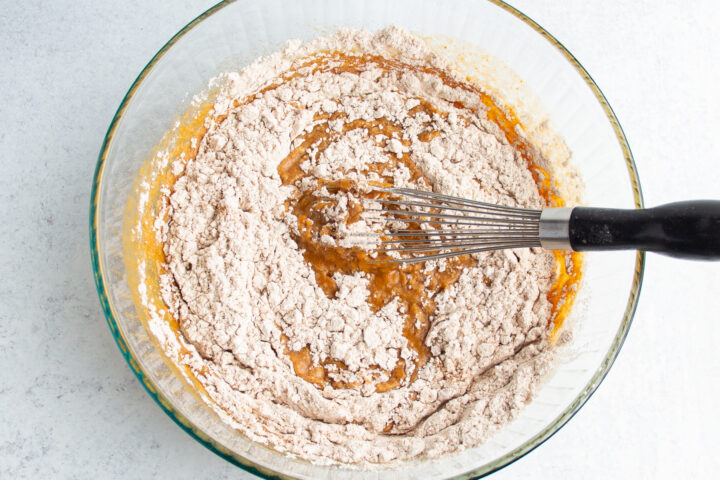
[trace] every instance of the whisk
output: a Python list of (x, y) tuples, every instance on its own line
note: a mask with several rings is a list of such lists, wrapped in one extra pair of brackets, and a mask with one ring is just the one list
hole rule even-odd
[(373, 237), (377, 242), (376, 251), (388, 253), (393, 261), (411, 263), (494, 250), (534, 247), (557, 250), (589, 251), (596, 250), (645, 250), (687, 259), (720, 260), (720, 201), (714, 200), (683, 201), (648, 209), (629, 210), (581, 207), (567, 208), (548, 208), (537, 210), (503, 206), (430, 192), (403, 188), (375, 188), (382, 198), (369, 198), (364, 200), (375, 203), (375, 208), (367, 208), (364, 213), (366, 220), (384, 222), (382, 231), (358, 235)]

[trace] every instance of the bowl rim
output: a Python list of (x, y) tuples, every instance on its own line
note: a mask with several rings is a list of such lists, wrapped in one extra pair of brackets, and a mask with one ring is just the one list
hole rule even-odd
[[(97, 234), (99, 197), (106, 158), (116, 130), (136, 91), (153, 68), (170, 48), (191, 29), (236, 0), (223, 0), (200, 14), (181, 29), (155, 54), (138, 75), (122, 100), (108, 128), (100, 150), (93, 178), (90, 202), (90, 254), (96, 288), (107, 323), (119, 349), (136, 377), (150, 396), (167, 415), (182, 429), (201, 444), (222, 458), (250, 473), (268, 479), (293, 478), (284, 474), (254, 463), (224, 447), (206, 434), (173, 406), (145, 372), (129, 346), (114, 317), (106, 291), (103, 270), (99, 254), (101, 248)], [(610, 348), (594, 375), (571, 404), (544, 429), (512, 451), (482, 466), (452, 478), (458, 479), (481, 478), (505, 467), (516, 461), (542, 444), (563, 427), (591, 397), (608, 373), (618, 355), (627, 335), (635, 313), (642, 285), (645, 263), (645, 253), (640, 251), (636, 256), (632, 285), (621, 324)], [(636, 208), (643, 208), (644, 202), (637, 169), (631, 150), (623, 130), (612, 108), (603, 93), (587, 71), (562, 43), (532, 19), (514, 7), (501, 0), (485, 0), (518, 18), (542, 36), (563, 55), (581, 76), (596, 97), (612, 127), (623, 153), (630, 178)]]

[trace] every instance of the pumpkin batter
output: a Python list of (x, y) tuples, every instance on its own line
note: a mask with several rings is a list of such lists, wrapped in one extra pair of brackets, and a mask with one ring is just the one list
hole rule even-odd
[(361, 219), (358, 199), (370, 184), (430, 189), (447, 194), (530, 208), (563, 205), (542, 157), (524, 137), (515, 115), (475, 85), (457, 77), (420, 40), (399, 29), (390, 28), (375, 34), (350, 30), (303, 45), (294, 42), (287, 49), (226, 78), (227, 84), (209, 106), (201, 108), (184, 148), (164, 154), (168, 172), (155, 178), (162, 193), (154, 213), (138, 222), (133, 240), (159, 272), (162, 303), (146, 293), (158, 290), (149, 280), (141, 288), (143, 305), (153, 305), (150, 326), (168, 352), (220, 416), (250, 438), (318, 462), (380, 463), (423, 455), (434, 456), (480, 444), (519, 412), (552, 362), (552, 336), (570, 310), (580, 273), (580, 256), (535, 250), (487, 253), (419, 264), (393, 265), (339, 239), (337, 228), (352, 230)]

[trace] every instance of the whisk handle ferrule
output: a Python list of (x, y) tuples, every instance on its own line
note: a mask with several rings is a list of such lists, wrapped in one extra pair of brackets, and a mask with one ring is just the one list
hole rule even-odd
[(546, 249), (553, 250), (570, 250), (571, 246), (569, 234), (569, 224), (573, 208), (547, 208), (542, 210), (539, 223), (539, 237), (541, 246)]
[(675, 257), (693, 259), (720, 260), (720, 200), (697, 200), (672, 203), (648, 209), (631, 210), (578, 207), (572, 209), (568, 225), (569, 241), (572, 249), (577, 251), (634, 249), (655, 252)]

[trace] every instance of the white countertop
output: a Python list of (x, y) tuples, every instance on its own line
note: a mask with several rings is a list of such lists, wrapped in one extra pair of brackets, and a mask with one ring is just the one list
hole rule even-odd
[[(207, 0), (6, 2), (0, 12), (0, 239), (0, 478), (123, 478), (214, 479), (251, 477), (207, 450), (176, 426), (150, 399), (126, 365), (107, 328), (93, 284), (88, 249), (88, 209), (91, 180), (102, 139), (118, 104), (145, 63), (178, 29), (213, 3)], [(572, 421), (542, 446), (491, 478), (717, 478), (720, 467), (718, 451), (720, 416), (720, 263), (692, 263), (649, 255), (639, 307), (626, 344), (604, 383)], [(549, 0), (515, 0), (510, 2), (550, 31), (580, 60), (604, 91), (624, 128), (636, 158), (647, 205), (692, 198), (720, 198), (720, 1), (560, 2)]]

